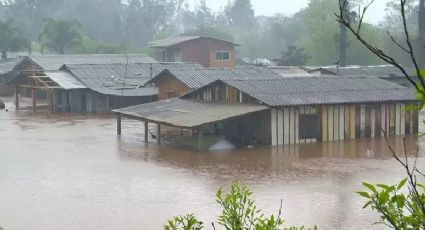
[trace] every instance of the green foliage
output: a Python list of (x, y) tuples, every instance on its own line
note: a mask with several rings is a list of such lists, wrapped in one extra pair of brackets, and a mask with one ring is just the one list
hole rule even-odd
[[(306, 9), (304, 18), (305, 24), (309, 32), (304, 44), (305, 50), (313, 57), (309, 60), (309, 64), (314, 65), (331, 65), (339, 59), (339, 24), (335, 19), (334, 14), (339, 11), (338, 6), (338, 1), (330, 0), (323, 0), (321, 1), (311, 1)], [(372, 54), (359, 42), (350, 33), (347, 37), (347, 57), (346, 61), (348, 65), (352, 64), (363, 65), (380, 64), (379, 59)], [(374, 44), (381, 44), (383, 40), (382, 32), (378, 27), (368, 24), (363, 24), (363, 36), (367, 38)]]
[(30, 49), (30, 43), (22, 36), (22, 32), (20, 28), (19, 28), (14, 20), (10, 19), (5, 21), (0, 21), (0, 52), (2, 60), (7, 58), (7, 52), (14, 51), (18, 51), (24, 48), (29, 49)]
[(189, 215), (181, 216), (176, 216), (169, 220), (168, 221), (167, 225), (164, 226), (164, 230), (199, 230), (203, 229), (203, 224), (201, 221), (197, 220), (194, 214), (187, 214)]
[(67, 48), (74, 46), (79, 45), (82, 39), (81, 26), (78, 21), (74, 20), (70, 20), (62, 19), (60, 20), (49, 18), (44, 21), (45, 23), (43, 29), (39, 36), (39, 41), (42, 47), (42, 51), (46, 48), (52, 51), (57, 53), (64, 54)]
[(311, 57), (306, 53), (304, 48), (299, 48), (295, 46), (288, 46), (287, 51), (282, 52), (282, 58), (278, 59), (273, 60), (278, 64), (276, 65), (285, 66), (301, 66), (306, 65), (307, 61)]
[[(272, 215), (268, 217), (265, 216), (260, 209), (258, 209), (252, 197), (253, 193), (245, 186), (241, 185), (238, 182), (231, 185), (230, 190), (226, 193), (222, 187), (216, 192), (216, 202), (222, 207), (222, 211), (218, 218), (218, 224), (227, 230), (303, 230), (307, 228), (303, 227), (294, 227), (284, 228), (284, 221), (281, 217), (281, 207), (277, 216)], [(203, 223), (198, 220), (193, 214), (191, 214), (184, 216), (177, 216), (170, 219), (164, 227), (165, 230), (199, 230), (203, 229)], [(317, 227), (312, 228), (317, 230)]]
[(83, 35), (80, 43), (76, 47), (72, 49), (73, 52), (78, 53), (99, 54), (117, 54), (126, 53), (128, 49), (125, 45), (116, 45), (108, 44), (99, 40), (94, 39), (86, 35)]
[[(418, 192), (412, 189), (410, 182), (406, 187), (407, 178), (399, 182), (398, 184), (389, 186), (384, 184), (378, 184), (374, 185), (364, 182), (363, 185), (369, 190), (356, 192), (361, 196), (367, 199), (367, 201), (363, 208), (371, 207), (374, 210), (380, 214), (380, 222), (378, 223), (384, 224), (394, 229), (425, 229), (425, 214), (424, 210), (425, 202), (425, 186), (421, 184), (417, 183)], [(409, 192), (405, 192), (407, 188)]]

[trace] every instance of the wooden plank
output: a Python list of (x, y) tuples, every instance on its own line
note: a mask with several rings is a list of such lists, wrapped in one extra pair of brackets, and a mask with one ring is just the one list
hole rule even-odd
[(300, 143), (299, 136), (299, 111), (297, 107), (294, 107), (294, 115), (295, 121), (294, 126), (295, 130), (294, 139), (296, 144)]
[(405, 106), (406, 105), (402, 104), (400, 106), (400, 135), (405, 135), (405, 126), (406, 122), (405, 115)]
[(413, 132), (414, 134), (418, 134), (418, 127), (419, 129), (418, 124), (419, 126), (418, 119), (418, 110), (414, 109), (416, 110), (412, 110), (413, 124)]
[(350, 106), (350, 139), (355, 139), (356, 135), (356, 114), (355, 105), (351, 105), (353, 106)]
[(410, 113), (410, 134), (414, 134), (414, 118), (413, 116), (414, 110), (411, 110)]
[(375, 131), (376, 125), (376, 111), (374, 107), (372, 110), (371, 108), (371, 113), (370, 117), (371, 123), (370, 125), (371, 129), (371, 135), (370, 135), (373, 139), (376, 135), (376, 129)]
[(278, 112), (277, 115), (278, 117), (277, 121), (278, 133), (277, 135), (278, 145), (282, 145), (284, 144), (284, 140), (283, 125), (283, 112), (281, 109), (276, 111)]
[(349, 106), (345, 106), (344, 109), (344, 139), (350, 139), (349, 131), (350, 125), (350, 108)]
[(121, 135), (121, 116), (119, 113), (117, 116), (117, 135)]
[(326, 106), (322, 106), (321, 113), (322, 122), (321, 126), (322, 136), (322, 140), (323, 142), (327, 142), (328, 140), (328, 110)]
[(329, 141), (333, 141), (334, 139), (334, 121), (333, 123), (334, 118), (334, 114), (333, 110), (334, 110), (333, 106), (328, 106), (328, 139)]
[(386, 106), (387, 105), (383, 104), (381, 106), (381, 130), (379, 130), (379, 131), (382, 137), (384, 134), (382, 132), (382, 131), (386, 132)]
[(345, 113), (344, 107), (345, 106), (341, 105), (339, 107), (339, 140), (344, 140), (344, 135), (345, 119), (344, 121)]
[(289, 143), (291, 144), (295, 144), (295, 115), (294, 108), (290, 108), (289, 113), (290, 111), (289, 123), (290, 121), (289, 128), (290, 128), (289, 133), (290, 131), (289, 136)]
[(146, 120), (144, 123), (144, 139), (145, 143), (148, 143), (149, 139), (149, 124)]
[(394, 132), (396, 131), (395, 127), (396, 123), (396, 108), (395, 104), (390, 104), (390, 126), (389, 131), (390, 129), (390, 135), (393, 136), (397, 133)]
[(366, 109), (365, 105), (360, 105), (360, 137), (363, 138), (365, 137), (366, 119)]
[(272, 146), (277, 146), (277, 117), (277, 113), (276, 109), (271, 109), (271, 132)]
[[(301, 114), (305, 114), (306, 108), (306, 106), (300, 106), (298, 112), (299, 112), (298, 116), (303, 115)], [(306, 139), (299, 139), (299, 142), (302, 143), (306, 143)], [(299, 121), (299, 116), (298, 119), (298, 130), (299, 128), (299, 124), (300, 126)], [(299, 134), (299, 129), (298, 131), (298, 136)]]
[(400, 122), (401, 118), (400, 111), (400, 105), (401, 104), (397, 103), (395, 105), (395, 135), (400, 135)]
[(284, 144), (288, 144), (290, 143), (289, 139), (290, 131), (289, 126), (290, 120), (289, 122), (290, 117), (289, 108), (284, 108), (283, 114), (284, 118), (283, 125), (284, 123), (284, 135), (283, 133), (284, 140)]
[(338, 106), (334, 106), (334, 114), (333, 118), (334, 126), (334, 140), (339, 140), (339, 108)]

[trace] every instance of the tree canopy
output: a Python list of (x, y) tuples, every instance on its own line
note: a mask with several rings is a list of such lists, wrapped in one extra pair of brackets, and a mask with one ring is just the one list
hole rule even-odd
[(7, 53), (11, 51), (18, 51), (25, 48), (28, 49), (30, 48), (29, 42), (22, 36), (22, 32), (18, 26), (16, 24), (14, 20), (10, 19), (6, 21), (0, 21), (0, 51), (2, 60), (7, 58)]

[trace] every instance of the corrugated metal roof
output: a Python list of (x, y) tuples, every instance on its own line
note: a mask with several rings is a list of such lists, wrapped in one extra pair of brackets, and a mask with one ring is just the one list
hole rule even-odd
[(211, 123), (255, 112), (266, 110), (269, 108), (268, 107), (259, 105), (235, 104), (228, 104), (208, 102), (198, 101), (186, 99), (175, 98), (129, 107), (112, 111), (125, 115), (171, 126), (185, 128), (192, 128)]
[(310, 74), (305, 70), (299, 67), (295, 66), (269, 66), (270, 69), (276, 73), (286, 77), (301, 77), (314, 76)]
[(27, 56), (26, 58), (35, 63), (39, 66), (44, 70), (58, 70), (62, 65), (67, 64), (114, 64), (119, 63), (123, 64), (127, 63), (127, 58), (129, 63), (159, 63), (154, 59), (146, 55), (138, 54), (128, 54), (130, 55), (122, 54), (72, 54), (70, 55), (45, 55)]
[(61, 70), (67, 70), (88, 87), (96, 91), (107, 94), (121, 95), (121, 90), (124, 86), (126, 92), (136, 96), (136, 94), (140, 94), (140, 96), (153, 95), (158, 94), (158, 89), (151, 87), (143, 87), (147, 81), (151, 79), (150, 69), (152, 66), (152, 77), (166, 68), (178, 68), (182, 67), (187, 68), (198, 68), (203, 67), (197, 63), (137, 63), (135, 64), (110, 64), (81, 64), (65, 65)]
[(304, 105), (327, 104), (364, 103), (402, 101), (415, 101), (416, 99), (414, 90), (374, 77), (339, 77), (328, 77), (324, 78), (320, 77), (288, 78), (265, 80), (221, 80), (224, 82), (246, 93), (268, 105), (273, 106), (285, 106)]
[(210, 37), (196, 36), (179, 36), (175, 37), (169, 37), (162, 39), (154, 41), (149, 42), (149, 46), (152, 47), (169, 47), (173, 46), (178, 45), (184, 42), (202, 38), (208, 39), (212, 39), (227, 42), (233, 44), (237, 46), (240, 45), (233, 42), (225, 40)]
[(4, 61), (2, 60), (0, 60), (0, 75), (9, 73), (9, 72), (13, 71), (15, 66), (21, 61), (21, 58), (14, 58), (12, 59), (8, 59)]
[(199, 88), (219, 79), (237, 79), (241, 80), (256, 79), (279, 79), (284, 77), (265, 67), (255, 66), (240, 66), (233, 68), (182, 68), (168, 69), (164, 70), (161, 74), (157, 75), (152, 81), (163, 76), (163, 74), (171, 74), (182, 82), (190, 88), (194, 89)]
[[(328, 66), (316, 68), (317, 69), (312, 69), (311, 71), (319, 70), (321, 68), (332, 72), (336, 74), (336, 75), (349, 76), (367, 76), (382, 77), (399, 76), (403, 76), (403, 73), (397, 68), (391, 65), (387, 65), (365, 66), (359, 66), (356, 65), (352, 66), (340, 67), (339, 69), (335, 66)], [(416, 75), (414, 70), (413, 68), (405, 67), (405, 69), (407, 73), (412, 75)]]
[(67, 72), (61, 71), (47, 71), (43, 73), (54, 81), (61, 87), (66, 90), (73, 89), (82, 89), (87, 88), (87, 87), (71, 74)]

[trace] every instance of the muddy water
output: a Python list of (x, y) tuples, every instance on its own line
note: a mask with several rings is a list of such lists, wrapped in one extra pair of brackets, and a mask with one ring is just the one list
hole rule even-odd
[[(211, 153), (205, 152), (194, 152), (166, 145), (159, 146), (153, 142), (147, 145), (143, 145), (143, 132), (141, 123), (127, 120), (123, 121), (123, 137), (115, 136), (115, 118), (110, 116), (78, 116), (62, 115), (48, 118), (44, 113), (34, 114), (21, 111), (0, 111), (0, 226), (7, 230), (16, 229), (160, 229), (168, 217), (193, 211), (208, 224), (219, 214), (219, 208), (214, 201), (215, 191), (221, 186), (227, 186), (233, 181), (238, 180), (252, 187), (259, 205), (267, 213), (277, 213), (281, 198), (283, 202), (283, 215), (290, 225), (317, 225), (322, 229), (378, 229), (383, 227), (370, 225), (377, 219), (375, 214), (361, 208), (364, 201), (353, 192), (360, 189), (362, 181), (394, 183), (400, 179), (401, 168), (391, 158), (383, 141), (377, 140), (350, 141), (325, 144), (307, 144), (280, 149), (268, 148)], [(398, 149), (402, 147), (401, 139), (391, 139)], [(416, 142), (414, 138), (409, 138), (408, 144), (412, 150)], [(425, 166), (422, 157), (418, 163)]]

